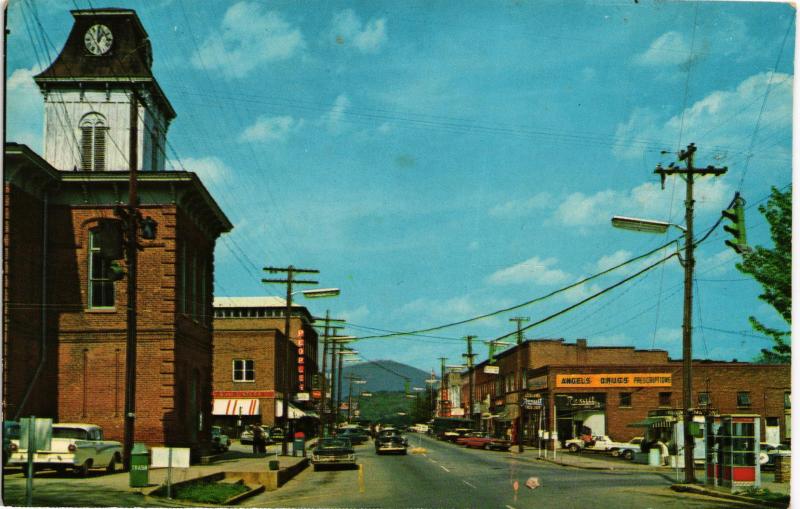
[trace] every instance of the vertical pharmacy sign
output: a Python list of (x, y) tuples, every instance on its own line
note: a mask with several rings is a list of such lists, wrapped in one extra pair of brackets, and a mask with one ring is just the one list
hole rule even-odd
[(298, 385), (298, 392), (305, 392), (305, 344), (304, 331), (301, 327), (297, 333), (297, 351)]

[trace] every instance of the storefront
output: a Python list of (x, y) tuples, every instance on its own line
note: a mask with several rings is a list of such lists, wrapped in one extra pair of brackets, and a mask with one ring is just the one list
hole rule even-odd
[(558, 434), (558, 439), (562, 441), (577, 437), (583, 434), (596, 435), (606, 435), (606, 393), (576, 393), (574, 394), (555, 394), (555, 404), (556, 430)]

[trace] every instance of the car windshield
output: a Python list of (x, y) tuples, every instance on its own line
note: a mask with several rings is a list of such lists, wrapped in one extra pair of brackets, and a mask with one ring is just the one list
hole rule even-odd
[(52, 438), (58, 438), (75, 439), (84, 440), (88, 439), (88, 430), (80, 428), (58, 427), (52, 427)]
[(346, 439), (324, 439), (318, 443), (317, 448), (322, 449), (337, 449), (350, 447), (350, 441)]

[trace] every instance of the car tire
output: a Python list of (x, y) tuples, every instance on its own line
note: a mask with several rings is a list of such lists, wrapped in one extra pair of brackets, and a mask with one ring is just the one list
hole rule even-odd
[(75, 467), (75, 474), (79, 477), (85, 477), (89, 475), (89, 469), (92, 468), (92, 460), (85, 460), (82, 465)]
[(106, 472), (109, 474), (114, 474), (116, 470), (116, 464), (118, 460), (118, 458), (116, 454), (115, 454), (110, 461), (106, 468)]
[(626, 450), (622, 452), (622, 457), (627, 460), (632, 460), (634, 457), (634, 452), (631, 450)]
[(489, 450), (491, 450), (491, 445), (487, 443), (486, 445), (485, 443), (484, 449), (488, 451)]
[(618, 449), (612, 449), (611, 452), (612, 457), (618, 457), (621, 455), (621, 451)]
[(580, 446), (579, 446), (576, 444), (570, 444), (568, 448), (571, 453), (578, 453), (580, 450)]

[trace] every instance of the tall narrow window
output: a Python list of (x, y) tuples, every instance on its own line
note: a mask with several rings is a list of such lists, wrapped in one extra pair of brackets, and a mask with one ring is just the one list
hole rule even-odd
[(80, 124), (81, 138), (81, 170), (88, 171), (104, 171), (106, 168), (106, 138), (108, 129), (106, 125), (105, 120), (102, 116), (96, 113), (91, 113), (83, 117)]
[(89, 236), (89, 263), (88, 300), (90, 308), (113, 308), (115, 303), (115, 293), (114, 282), (108, 278), (109, 261), (103, 258), (100, 254), (99, 236), (96, 231), (90, 231)]

